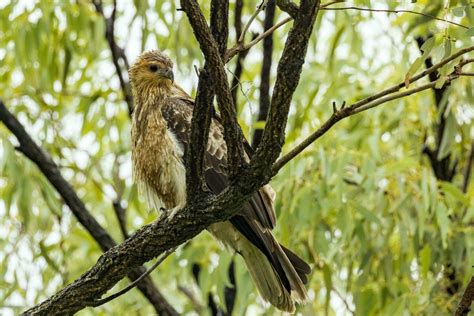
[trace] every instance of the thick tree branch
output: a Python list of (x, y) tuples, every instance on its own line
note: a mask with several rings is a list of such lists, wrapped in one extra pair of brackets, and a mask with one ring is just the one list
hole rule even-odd
[[(270, 106), (270, 74), (272, 62), (273, 42), (273, 38), (271, 34), (263, 40), (263, 56), (260, 87), (259, 109), (257, 121), (261, 122), (265, 122), (268, 114), (268, 110)], [(274, 19), (276, 6), (274, 1), (270, 1), (265, 9), (264, 32), (268, 31), (273, 25), (273, 21)], [(255, 149), (260, 142), (263, 135), (263, 128), (257, 128), (252, 138), (252, 147)]]
[[(190, 149), (186, 156), (187, 171), (186, 175), (187, 191), (188, 200), (193, 198), (204, 189), (203, 168), (203, 161), (207, 146), (209, 130), (212, 117), (214, 93), (214, 85), (210, 77), (209, 70), (209, 65), (207, 62), (199, 75), (199, 79), (192, 121), (190, 140)], [(218, 44), (221, 56), (226, 52), (228, 32), (228, 1), (213, 0), (211, 3), (211, 19), (210, 23), (212, 35)]]
[(99, 298), (132, 270), (166, 251), (175, 247), (194, 237), (205, 228), (218, 221), (224, 221), (233, 216), (239, 211), (242, 204), (251, 194), (244, 194), (235, 187), (229, 187), (218, 196), (200, 200), (186, 206), (170, 219), (164, 215), (151, 224), (144, 226), (123, 243), (112, 248), (101, 256), (95, 265), (79, 278), (45, 301), (29, 310), (25, 313), (38, 313), (47, 314), (56, 313), (61, 314), (74, 313), (90, 305), (91, 302)]
[(270, 110), (261, 143), (258, 147), (250, 163), (253, 174), (260, 176), (267, 177), (271, 177), (271, 166), (280, 154), (285, 138), (285, 129), (291, 101), (294, 92), (299, 81), (306, 53), (309, 40), (318, 11), (319, 4), (319, 0), (302, 0), (300, 7), (292, 28), (289, 33), (277, 70), (277, 76), (272, 97)]
[(276, 0), (276, 3), (277, 5), (280, 9), (281, 10), (289, 14), (292, 18), (296, 17), (297, 14), (299, 9), (298, 5), (289, 0)]
[(215, 85), (215, 91), (217, 98), (223, 125), (224, 125), (224, 135), (228, 150), (228, 154), (229, 168), (228, 172), (230, 179), (234, 179), (238, 175), (240, 170), (246, 165), (244, 156), (243, 141), (243, 135), (237, 122), (236, 113), (231, 94), (224, 66), (218, 45), (214, 39), (203, 14), (198, 4), (195, 0), (181, 0), (181, 6), (187, 15), (201, 49), (209, 66), (210, 75)]
[[(315, 141), (323, 135), (338, 122), (343, 119), (350, 116), (385, 103), (389, 101), (407, 96), (425, 90), (434, 88), (436, 84), (435, 82), (428, 83), (416, 88), (397, 93), (396, 92), (406, 86), (404, 81), (399, 84), (356, 102), (348, 107), (343, 106), (341, 109), (335, 111), (327, 121), (318, 129), (310, 135), (286, 154), (278, 159), (272, 167), (274, 175), (287, 163), (294, 158)], [(426, 70), (409, 79), (409, 82), (412, 83), (426, 76), (445, 65), (451, 61), (473, 50), (474, 50), (474, 45), (466, 48), (462, 49)], [(445, 85), (449, 85), (452, 80), (459, 78), (463, 66), (473, 62), (474, 60), (469, 59), (467, 60), (461, 60), (453, 73), (449, 75), (446, 79)]]
[(115, 40), (115, 34), (114, 36), (115, 26), (116, 13), (117, 5), (116, 0), (113, 1), (113, 10), (111, 16), (107, 18), (104, 13), (103, 9), (102, 0), (91, 0), (97, 12), (104, 18), (106, 27), (106, 31), (105, 36), (109, 46), (111, 52), (112, 58), (113, 63), (118, 77), (123, 95), (128, 107), (129, 111), (129, 115), (131, 115), (133, 111), (133, 97), (130, 85), (128, 81), (124, 76), (124, 74), (120, 65), (120, 60), (122, 60), (127, 71), (129, 67), (129, 63), (124, 49), (119, 46), (118, 45)]
[[(60, 172), (58, 167), (47, 153), (33, 141), (21, 124), (8, 110), (0, 100), (0, 119), (5, 125), (17, 138), (20, 144), (18, 150), (20, 151), (38, 166), (41, 171), (61, 196), (72, 212), (77, 219), (96, 241), (104, 252), (116, 245), (112, 238), (94, 218), (77, 195), (71, 186), (63, 177)], [(168, 315), (177, 315), (177, 313), (153, 284), (150, 278), (146, 278), (139, 283), (138, 287), (147, 298), (153, 305), (156, 311)], [(142, 267), (137, 266), (136, 268), (130, 270), (128, 276), (132, 281), (138, 278), (146, 270)]]
[(471, 309), (470, 307), (474, 298), (474, 277), (472, 277), (468, 285), (467, 286), (465, 291), (454, 314), (456, 316), (464, 316), (468, 315)]

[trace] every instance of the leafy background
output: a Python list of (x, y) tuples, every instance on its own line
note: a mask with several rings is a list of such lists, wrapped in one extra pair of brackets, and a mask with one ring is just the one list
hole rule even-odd
[[(444, 107), (437, 111), (432, 91), (426, 91), (363, 113), (342, 122), (284, 168), (271, 183), (277, 192), (278, 239), (310, 262), (314, 269), (308, 286), (311, 301), (297, 310), (304, 315), (323, 312), (328, 315), (364, 315), (451, 314), (473, 271), (474, 185), (462, 193), (463, 174), (474, 133), (472, 122), (474, 118), (472, 78), (459, 78), (446, 90)], [(36, 141), (48, 151), (96, 218), (118, 241), (123, 239), (111, 203), (119, 198), (126, 211), (129, 232), (156, 218), (139, 197), (131, 179), (130, 146), (130, 119), (104, 34), (104, 19), (87, 0), (52, 1), (4, 1), (0, 3), (0, 97), (18, 117)], [(369, 13), (351, 10), (320, 12), (312, 38), (301, 81), (293, 100), (284, 152), (289, 150), (331, 115), (333, 100), (338, 104), (355, 101), (403, 80), (406, 74), (424, 68), (415, 37), (435, 35), (429, 50), (435, 62), (451, 51), (472, 44), (474, 11), (469, 1), (426, 1), (402, 5), (392, 2), (348, 1), (342, 5), (413, 10), (438, 16), (469, 26), (468, 30), (414, 14)], [(16, 140), (5, 127), (0, 126), (0, 303), (0, 313), (15, 314), (53, 294), (94, 264), (102, 251), (77, 222), (53, 188), (32, 163), (15, 150)], [(229, 284), (227, 269), (232, 258), (236, 263), (237, 297), (234, 315), (278, 314), (259, 298), (241, 259), (222, 249), (205, 232), (179, 249), (152, 274), (154, 281), (178, 311), (187, 314), (211, 314), (206, 306), (208, 293), (222, 306), (224, 287)], [(116, 39), (131, 61), (144, 49), (160, 48), (175, 60), (176, 81), (193, 94), (198, 80), (193, 66), (202, 66), (203, 59), (186, 17), (175, 1), (125, 1), (118, 1)], [(257, 121), (262, 46), (257, 44), (246, 57), (238, 95), (239, 120), (248, 139), (263, 124)], [(442, 115), (448, 120), (440, 155), (458, 161), (458, 171), (451, 182), (438, 181), (422, 148), (436, 144), (436, 124)], [(99, 308), (82, 310), (79, 315), (125, 314), (147, 315), (154, 311), (139, 292), (135, 290)], [(287, 26), (274, 33), (272, 81), (288, 30)], [(243, 22), (255, 11), (258, 1), (244, 1)], [(260, 14), (249, 31), (261, 32), (264, 15)], [(231, 30), (229, 46), (236, 42), (232, 19), (235, 3), (231, 0)], [(183, 286), (194, 293), (201, 307), (182, 293)], [(192, 276), (192, 264), (202, 267), (198, 283)], [(111, 1), (104, 1), (105, 14), (111, 14)], [(209, 2), (201, 1), (202, 10), (209, 13)], [(276, 22), (287, 15), (277, 9)], [(234, 61), (228, 64), (230, 80), (234, 67)], [(112, 292), (126, 285), (127, 280), (121, 282)]]

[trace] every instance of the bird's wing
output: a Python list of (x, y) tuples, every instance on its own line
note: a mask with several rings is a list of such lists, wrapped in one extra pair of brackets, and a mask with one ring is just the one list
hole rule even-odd
[[(215, 118), (211, 123), (207, 148), (204, 159), (204, 176), (207, 184), (210, 190), (217, 194), (224, 190), (228, 185), (228, 181), (226, 172), (227, 158), (227, 149), (223, 134), (223, 127)], [(163, 116), (167, 122), (168, 128), (172, 131), (183, 148), (186, 153), (189, 145), (189, 134), (191, 125), (193, 101), (185, 95), (181, 97), (170, 98), (162, 108)], [(244, 206), (243, 215), (250, 221), (256, 220), (263, 229), (273, 229), (276, 223), (276, 218), (273, 206), (274, 193), (269, 186), (265, 186), (254, 194), (251, 198)], [(242, 225), (242, 227), (237, 227), (248, 238), (253, 242), (249, 237), (253, 232), (248, 230), (248, 225)], [(249, 159), (252, 153), (250, 146), (246, 144), (246, 151)]]

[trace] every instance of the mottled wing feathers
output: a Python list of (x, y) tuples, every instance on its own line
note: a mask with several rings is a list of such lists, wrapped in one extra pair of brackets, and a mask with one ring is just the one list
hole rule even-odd
[[(204, 175), (207, 184), (212, 191), (217, 194), (224, 190), (228, 183), (227, 177), (225, 169), (227, 164), (227, 150), (223, 134), (222, 127), (217, 120), (213, 120), (210, 127), (207, 149), (204, 159)], [(168, 123), (168, 127), (175, 135), (177, 139), (182, 145), (185, 153), (189, 144), (189, 133), (191, 125), (193, 100), (181, 90), (176, 89), (176, 92), (183, 93), (176, 97), (170, 99), (162, 109), (163, 116)], [(268, 186), (266, 186), (255, 193), (249, 201), (244, 207), (244, 215), (252, 219), (258, 220), (263, 228), (268, 229), (273, 229), (276, 223), (276, 219), (272, 203), (273, 198)], [(250, 146), (246, 150), (249, 157), (252, 154)]]

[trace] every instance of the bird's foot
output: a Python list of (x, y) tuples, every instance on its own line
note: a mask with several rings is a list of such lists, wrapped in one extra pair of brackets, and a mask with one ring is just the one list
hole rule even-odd
[(175, 206), (177, 207), (173, 207), (170, 211), (169, 209), (167, 214), (168, 218), (169, 219), (173, 219), (173, 218), (178, 212), (182, 207), (183, 206)]

